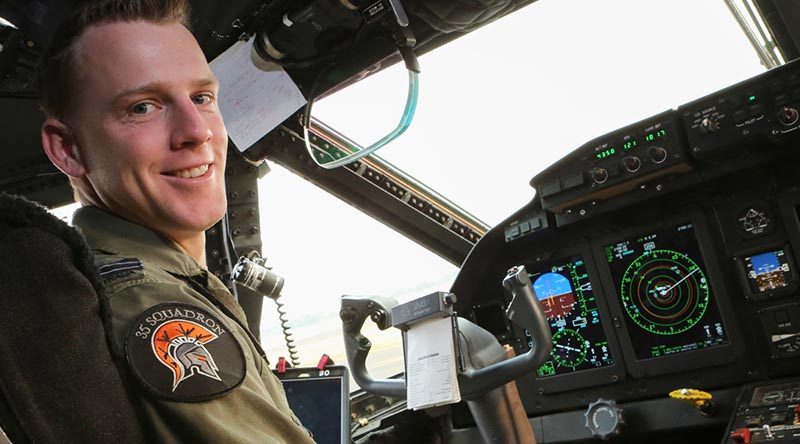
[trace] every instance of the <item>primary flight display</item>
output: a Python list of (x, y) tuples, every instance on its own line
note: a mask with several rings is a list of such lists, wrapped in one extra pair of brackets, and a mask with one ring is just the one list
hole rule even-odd
[(553, 346), (550, 359), (537, 370), (537, 377), (542, 378), (612, 365), (614, 362), (599, 314), (597, 300), (583, 258), (578, 255), (554, 261), (549, 265), (541, 265), (536, 268), (528, 268), (530, 277), (534, 290), (543, 308), (551, 330)]

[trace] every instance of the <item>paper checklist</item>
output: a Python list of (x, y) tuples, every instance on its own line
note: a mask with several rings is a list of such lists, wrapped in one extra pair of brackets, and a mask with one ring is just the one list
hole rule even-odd
[(412, 328), (406, 332), (406, 360), (407, 408), (412, 409), (421, 409), (441, 405), (455, 403), (461, 400), (457, 377), (456, 356), (454, 348), (452, 318), (447, 317), (438, 319), (431, 319), (414, 324)]

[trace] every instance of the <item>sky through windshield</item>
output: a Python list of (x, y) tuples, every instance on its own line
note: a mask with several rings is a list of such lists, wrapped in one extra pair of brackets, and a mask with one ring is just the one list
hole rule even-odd
[[(529, 201), (534, 193), (527, 183), (534, 175), (588, 140), (681, 104), (762, 72), (764, 68), (722, 0), (541, 0), (421, 57), (421, 94), (416, 119), (402, 137), (377, 153), (490, 225), (494, 225)], [(406, 82), (403, 67), (397, 65), (315, 104), (314, 116), (366, 146), (395, 124), (402, 108)], [(351, 111), (357, 103), (359, 112)]]

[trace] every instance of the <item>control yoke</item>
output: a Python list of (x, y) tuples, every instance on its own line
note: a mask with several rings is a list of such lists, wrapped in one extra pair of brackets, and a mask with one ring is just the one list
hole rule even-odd
[(398, 398), (406, 398), (406, 389), (404, 380), (375, 379), (370, 376), (366, 368), (366, 359), (372, 345), (371, 341), (361, 334), (361, 330), (368, 316), (377, 325), (380, 330), (384, 330), (392, 326), (391, 315), (392, 308), (398, 305), (397, 301), (393, 298), (377, 296), (368, 297), (350, 296), (342, 296), (340, 315), (343, 325), (345, 347), (350, 370), (354, 379), (361, 388), (368, 392), (381, 394)]
[[(519, 377), (534, 371), (546, 361), (552, 348), (551, 333), (544, 313), (533, 290), (530, 279), (524, 266), (514, 266), (503, 280), (503, 288), (513, 297), (505, 314), (514, 324), (529, 331), (533, 340), (533, 346), (527, 353), (508, 359), (501, 359), (479, 368), (469, 365), (459, 370), (458, 381), (462, 398), (468, 400), (477, 398)], [(360, 331), (368, 316), (382, 330), (392, 326), (392, 309), (398, 305), (395, 299), (376, 296), (367, 297), (343, 296), (340, 314), (343, 323), (344, 339), (348, 361), (354, 380), (367, 392), (400, 398), (406, 398), (406, 382), (401, 379), (386, 379), (380, 380), (372, 378), (366, 368), (366, 359), (372, 344)], [(456, 348), (462, 352), (461, 361), (476, 362), (481, 360), (477, 355), (481, 350), (469, 345), (485, 343), (485, 336), (491, 334), (462, 318), (458, 318), (459, 338), (466, 346)], [(499, 347), (497, 341), (493, 340), (494, 346)], [(452, 305), (445, 301), (444, 305)]]

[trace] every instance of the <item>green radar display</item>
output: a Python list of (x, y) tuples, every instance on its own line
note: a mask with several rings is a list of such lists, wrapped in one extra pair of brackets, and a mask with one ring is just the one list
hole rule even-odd
[(707, 273), (693, 224), (686, 223), (606, 246), (604, 250), (613, 282), (618, 292), (618, 300), (624, 311), (627, 331), (637, 359), (645, 359), (719, 346), (729, 342)]
[(627, 268), (623, 276), (620, 291), (621, 300), (627, 314), (638, 326), (652, 333), (662, 335), (673, 335), (689, 330), (701, 320), (709, 304), (709, 287), (704, 272), (692, 259), (685, 254), (670, 250), (650, 250), (638, 256)]
[[(526, 265), (534, 291), (544, 311), (551, 331), (553, 348), (549, 360), (537, 370), (537, 377), (544, 378), (583, 371), (613, 365), (614, 362), (599, 312), (597, 299), (582, 256), (571, 256), (545, 264)], [(532, 340), (526, 330), (528, 345), (532, 347)]]

